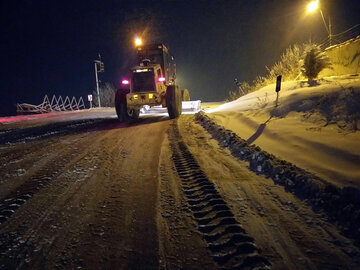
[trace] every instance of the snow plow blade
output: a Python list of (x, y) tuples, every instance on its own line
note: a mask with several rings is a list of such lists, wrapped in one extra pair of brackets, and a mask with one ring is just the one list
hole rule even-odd
[[(197, 101), (182, 101), (182, 113), (192, 114), (195, 113), (199, 112), (201, 109), (201, 101), (199, 100), (195, 100)], [(151, 107), (147, 105), (145, 105), (140, 109), (140, 113), (143, 114), (150, 114), (167, 113), (167, 109), (162, 107), (161, 105), (157, 106), (153, 106)]]
[(195, 100), (197, 101), (182, 101), (182, 112), (185, 113), (189, 112), (194, 113), (199, 112), (201, 109), (201, 101), (199, 100)]

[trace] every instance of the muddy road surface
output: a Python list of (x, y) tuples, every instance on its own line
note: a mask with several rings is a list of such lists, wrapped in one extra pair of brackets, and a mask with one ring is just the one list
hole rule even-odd
[(342, 236), (334, 225), (328, 222), (321, 212), (314, 212), (307, 204), (271, 181), (250, 171), (247, 164), (232, 157), (229, 151), (221, 148), (201, 126), (195, 123), (193, 115), (183, 115), (177, 120), (169, 120), (167, 116), (146, 116), (130, 124), (120, 124), (111, 112), (100, 116), (94, 117), (56, 122), (17, 123), (0, 127), (0, 269), (359, 269), (359, 251), (351, 239)]

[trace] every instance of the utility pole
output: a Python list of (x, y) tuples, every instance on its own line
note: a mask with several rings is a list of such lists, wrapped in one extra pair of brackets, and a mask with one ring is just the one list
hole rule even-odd
[(99, 108), (101, 108), (100, 98), (99, 89), (98, 74), (97, 67), (97, 63), (96, 60), (94, 64), (95, 68), (95, 71), (96, 85), (98, 100)]
[(332, 28), (331, 23), (330, 16), (328, 16), (329, 18), (328, 22), (329, 20), (328, 26), (326, 22), (321, 8), (319, 8), (319, 0), (312, 0), (308, 5), (308, 11), (309, 13), (313, 12), (318, 9), (319, 9), (324, 25), (328, 34), (329, 41), (329, 45), (332, 46)]
[(327, 31), (329, 39), (329, 46), (333, 45), (332, 44), (332, 31), (331, 27), (332, 29), (330, 17), (329, 15), (329, 25), (327, 25), (322, 11), (320, 8), (320, 13), (324, 23), (324, 25)]
[(332, 29), (330, 17), (329, 15), (329, 41), (331, 47), (332, 45)]
[(100, 99), (99, 86), (98, 73), (100, 72), (104, 72), (104, 64), (101, 60), (101, 56), (99, 53), (99, 60), (94, 60), (95, 73), (96, 85), (98, 100), (99, 108), (101, 108), (101, 103)]

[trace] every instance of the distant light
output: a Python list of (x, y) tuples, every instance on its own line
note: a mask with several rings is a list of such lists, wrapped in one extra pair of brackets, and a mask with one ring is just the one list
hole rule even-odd
[(317, 9), (319, 4), (319, 0), (317, 0), (310, 2), (308, 5), (308, 12), (313, 12)]
[(136, 72), (146, 72), (150, 70), (147, 69), (136, 69)]
[(134, 99), (138, 99), (138, 95), (136, 94), (134, 95), (133, 96)]
[(142, 45), (142, 39), (138, 37), (136, 37), (135, 40), (135, 46), (137, 47)]
[(152, 99), (153, 98), (153, 94), (151, 92), (149, 95), (149, 99)]
[(165, 81), (165, 77), (159, 77), (158, 80), (160, 82), (164, 82)]
[(123, 79), (122, 82), (123, 85), (129, 85), (129, 80), (125, 79)]

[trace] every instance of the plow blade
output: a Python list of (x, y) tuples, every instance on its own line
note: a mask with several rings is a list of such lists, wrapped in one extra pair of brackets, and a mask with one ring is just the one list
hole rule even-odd
[[(182, 113), (186, 113), (190, 114), (199, 112), (201, 109), (201, 101), (199, 100), (195, 100), (197, 101), (182, 101)], [(140, 111), (141, 114), (156, 114), (167, 113), (167, 108), (163, 108), (160, 104), (160, 106), (155, 106), (151, 107), (147, 105), (146, 105), (142, 107)]]
[(182, 101), (182, 112), (185, 113), (195, 113), (200, 111), (201, 109), (201, 101), (199, 100), (195, 100), (197, 101)]

